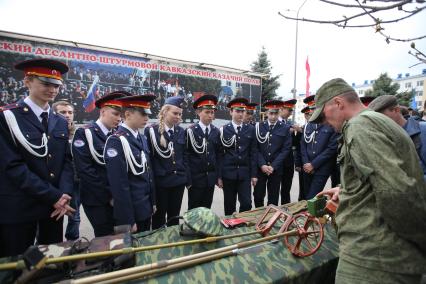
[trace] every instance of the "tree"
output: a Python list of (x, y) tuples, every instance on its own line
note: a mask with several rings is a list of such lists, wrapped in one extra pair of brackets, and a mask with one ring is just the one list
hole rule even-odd
[(411, 102), (414, 95), (414, 91), (398, 92), (400, 85), (391, 81), (393, 80), (386, 74), (388, 73), (383, 73), (375, 80), (373, 84), (372, 89), (370, 89), (365, 92), (365, 96), (369, 96), (376, 97), (384, 95), (391, 95), (396, 96), (397, 100), (400, 105), (409, 106)]
[(397, 83), (392, 83), (392, 79), (386, 74), (388, 73), (382, 73), (384, 74), (380, 74), (379, 78), (374, 81), (372, 88), (366, 91), (365, 94), (367, 96), (377, 97), (383, 95), (397, 95), (400, 85)]
[(272, 76), (272, 67), (264, 47), (263, 46), (261, 51), (258, 55), (258, 59), (251, 64), (251, 70), (254, 72), (265, 74), (265, 77), (262, 78), (262, 86), (261, 101), (264, 102), (275, 98), (277, 94), (276, 95), (276, 90), (279, 88), (280, 84), (278, 80), (281, 75)]
[(400, 42), (412, 42), (411, 47), (413, 51), (412, 55), (418, 59), (420, 64), (426, 63), (426, 55), (422, 52), (415, 48), (414, 41), (422, 40), (426, 38), (426, 34), (421, 34), (407, 37), (405, 34), (395, 35), (385, 32), (385, 27), (405, 20), (414, 16), (423, 17), (425, 16), (419, 16), (421, 12), (426, 11), (426, 0), (355, 0), (351, 3), (343, 0), (318, 0), (324, 4), (324, 11), (331, 8), (335, 11), (338, 6), (341, 10), (337, 12), (335, 18), (331, 19), (296, 18), (278, 12), (278, 14), (286, 19), (321, 24), (333, 25), (344, 29), (351, 28), (369, 28), (377, 34), (381, 35), (388, 44), (393, 41)]
[(412, 101), (415, 95), (415, 91), (413, 90), (409, 91), (407, 91), (399, 93), (396, 95), (397, 99), (399, 105), (403, 105), (404, 106), (410, 107), (412, 103)]

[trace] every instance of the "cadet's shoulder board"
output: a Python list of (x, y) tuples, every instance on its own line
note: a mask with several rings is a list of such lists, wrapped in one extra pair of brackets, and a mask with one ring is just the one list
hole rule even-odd
[(0, 107), (0, 112), (2, 112), (6, 110), (9, 110), (14, 109), (19, 107), (19, 104), (15, 103), (11, 104), (9, 104), (2, 107)]
[(127, 136), (125, 135), (129, 134), (124, 131), (119, 130), (115, 132), (111, 135), (114, 136), (118, 137), (123, 136)]
[(87, 125), (84, 125), (80, 128), (87, 129), (95, 128), (94, 125), (90, 124), (89, 124), (85, 124)]

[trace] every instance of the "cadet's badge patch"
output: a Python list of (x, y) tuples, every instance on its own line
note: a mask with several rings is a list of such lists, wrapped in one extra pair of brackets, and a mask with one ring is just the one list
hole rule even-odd
[(75, 140), (73, 144), (74, 144), (75, 147), (81, 147), (85, 145), (85, 142), (82, 140), (78, 139), (76, 140)]
[(118, 153), (116, 149), (112, 148), (108, 148), (106, 152), (107, 152), (107, 156), (109, 157), (113, 157), (117, 156)]

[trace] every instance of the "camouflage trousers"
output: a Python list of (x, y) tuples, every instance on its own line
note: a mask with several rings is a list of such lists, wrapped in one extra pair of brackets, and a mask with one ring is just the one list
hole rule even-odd
[(400, 283), (415, 284), (420, 284), (422, 280), (422, 275), (403, 274), (381, 271), (355, 265), (344, 260), (343, 261), (340, 257), (337, 269), (335, 283), (338, 284), (365, 284), (369, 283), (386, 284)]

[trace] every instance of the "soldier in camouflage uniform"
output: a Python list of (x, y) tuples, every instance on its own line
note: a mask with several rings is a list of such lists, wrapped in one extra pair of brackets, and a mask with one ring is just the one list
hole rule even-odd
[(362, 104), (354, 90), (342, 78), (327, 81), (318, 91), (315, 99), (317, 108), (309, 121), (314, 122), (322, 121), (331, 125), (342, 134), (339, 158), (342, 182), (341, 187), (325, 190), (322, 194), (332, 195), (333, 200), (339, 201), (336, 217), (340, 250), (340, 258), (336, 276), (336, 283), (419, 283), (422, 275), (426, 270), (426, 188), (415, 147), (403, 129), (386, 116), (368, 109)]

